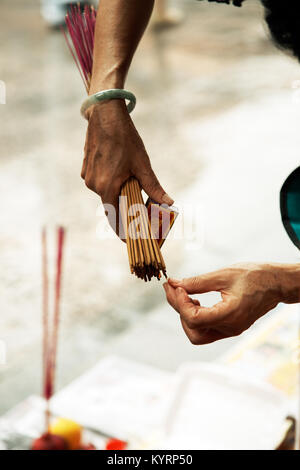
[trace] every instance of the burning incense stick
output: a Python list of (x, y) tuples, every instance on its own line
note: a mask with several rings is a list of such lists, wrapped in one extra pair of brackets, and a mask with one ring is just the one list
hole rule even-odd
[(63, 31), (66, 41), (83, 81), (87, 92), (89, 91), (92, 69), (93, 59), (94, 36), (96, 17), (96, 10), (91, 6), (86, 5), (82, 13), (80, 6), (72, 5), (65, 19), (68, 31), (70, 36), (71, 41), (64, 31)]
[(54, 386), (56, 362), (56, 358), (60, 309), (61, 284), (62, 272), (62, 264), (64, 240), (65, 231), (61, 226), (57, 230), (57, 244), (56, 267), (55, 289), (54, 306), (54, 312), (52, 317), (50, 320), (49, 311), (49, 287), (47, 249), (47, 234), (46, 229), (43, 229), (42, 234), (42, 253), (43, 307), (43, 395), (46, 401), (46, 409), (45, 413), (46, 431), (48, 431), (50, 418), (49, 403), (54, 391)]
[[(126, 232), (126, 238), (129, 262), (131, 273), (146, 281), (154, 277), (160, 279), (162, 273), (166, 278), (166, 267), (157, 240), (153, 236), (149, 222), (147, 210), (141, 210), (138, 219), (128, 215), (129, 208), (136, 204), (144, 206), (140, 185), (135, 178), (131, 178), (122, 186), (121, 195), (126, 197), (126, 203), (122, 205), (120, 212), (121, 214), (123, 226)], [(93, 56), (94, 36), (96, 17), (96, 10), (92, 7), (86, 5), (82, 10), (79, 5), (72, 5), (66, 17), (66, 24), (69, 34), (69, 36), (63, 31), (67, 43), (88, 93), (90, 86), (93, 62)], [(129, 225), (131, 230), (128, 230)]]
[(58, 336), (58, 332), (60, 313), (61, 284), (62, 272), (62, 265), (64, 237), (65, 232), (63, 228), (59, 227), (57, 230), (57, 247), (56, 270), (55, 290), (54, 313), (53, 336), (51, 355), (52, 361), (51, 367), (52, 369), (52, 388), (53, 388), (56, 366), (56, 357)]
[(47, 395), (48, 397), (47, 388), (47, 378), (48, 348), (48, 340), (49, 342), (48, 333), (48, 318), (49, 314), (48, 301), (48, 270), (47, 247), (47, 233), (45, 227), (42, 231), (42, 276), (43, 284), (42, 282), (43, 305), (43, 317), (42, 321), (43, 329), (43, 367), (43, 395), (46, 400), (46, 410), (45, 414), (46, 430), (49, 426), (49, 409)]

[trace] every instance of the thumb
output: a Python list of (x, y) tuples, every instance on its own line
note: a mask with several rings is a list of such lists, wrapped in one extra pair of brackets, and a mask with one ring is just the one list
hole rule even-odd
[(143, 189), (148, 195), (152, 199), (156, 202), (160, 204), (166, 204), (169, 206), (173, 204), (174, 200), (164, 191), (151, 167), (150, 167), (145, 171), (141, 171), (139, 174), (135, 175), (138, 179)]
[(217, 271), (203, 275), (182, 279), (184, 280), (178, 280), (170, 278), (168, 280), (169, 284), (174, 288), (181, 287), (189, 294), (204, 293), (212, 291), (219, 291), (223, 289), (226, 284), (224, 275), (222, 270)]

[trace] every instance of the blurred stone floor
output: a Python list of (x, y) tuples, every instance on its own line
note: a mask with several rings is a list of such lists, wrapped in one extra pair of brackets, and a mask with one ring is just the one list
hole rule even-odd
[[(129, 275), (126, 247), (116, 238), (102, 240), (99, 235), (103, 219), (98, 197), (87, 190), (79, 175), (86, 127), (79, 114), (79, 107), (84, 96), (84, 89), (60, 32), (49, 31), (39, 16), (39, 2), (35, 0), (0, 0), (0, 77), (7, 85), (7, 105), (1, 105), (0, 150), (1, 225), (0, 230), (0, 338), (7, 345), (7, 364), (0, 367), (0, 413), (30, 394), (39, 392), (41, 371), (41, 312), (40, 229), (45, 224), (53, 230), (58, 223), (67, 227), (67, 238), (58, 367), (58, 389), (109, 353), (116, 353), (174, 371), (185, 360), (215, 360), (238, 339), (228, 340), (202, 347), (191, 346), (181, 330), (177, 316), (164, 301), (164, 292), (159, 283), (144, 284)], [(299, 165), (299, 135), (300, 103), (295, 85), (300, 78), (300, 67), (295, 61), (279, 52), (268, 40), (263, 23), (261, 8), (255, 0), (241, 9), (191, 0), (175, 1), (183, 13), (183, 22), (176, 27), (159, 31), (149, 28), (134, 59), (127, 85), (137, 95), (138, 103), (133, 118), (149, 152), (155, 170), (165, 188), (180, 207), (196, 205), (198, 212), (199, 236), (192, 238), (187, 227), (185, 239), (168, 239), (163, 250), (170, 276), (177, 277), (195, 275), (239, 261), (297, 261), (297, 250), (291, 245), (281, 225), (278, 200), (279, 188), (291, 170)], [(210, 294), (202, 301), (209, 304), (216, 298)]]

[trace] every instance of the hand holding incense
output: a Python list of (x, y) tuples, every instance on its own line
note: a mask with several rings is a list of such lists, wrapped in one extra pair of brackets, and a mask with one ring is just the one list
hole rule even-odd
[[(100, 103), (86, 111), (89, 121), (82, 174), (88, 187), (101, 196), (102, 202), (112, 204), (118, 211), (118, 197), (120, 193), (127, 198), (129, 204), (123, 207), (121, 213), (123, 225), (126, 229), (126, 240), (131, 272), (145, 281), (155, 278), (160, 279), (162, 273), (166, 277), (166, 267), (157, 240), (153, 236), (149, 222), (145, 217), (142, 209), (141, 237), (131, 237), (127, 225), (135, 226), (134, 231), (138, 229), (138, 224), (126, 213), (132, 204), (144, 204), (141, 193), (141, 186), (156, 202), (170, 205), (174, 202), (162, 189), (151, 167), (150, 161), (143, 144), (127, 112), (125, 102), (118, 100)], [(147, 6), (136, 0), (127, 2), (101, 0), (96, 24), (96, 11), (87, 5), (82, 12), (79, 6), (72, 6), (66, 18), (66, 23), (69, 35), (64, 33), (69, 48), (74, 59), (88, 93), (102, 91), (96, 88), (100, 86), (98, 78), (114, 68), (114, 64), (109, 64), (110, 60), (119, 62), (119, 54), (126, 55), (122, 58), (124, 78), (124, 82), (105, 83), (106, 88), (123, 88), (126, 74), (137, 45), (150, 16), (152, 8), (149, 1)], [(127, 10), (126, 16), (122, 15), (122, 26), (118, 21), (120, 11)], [(132, 24), (140, 21), (140, 28), (131, 28)], [(132, 176), (137, 174), (139, 182)]]

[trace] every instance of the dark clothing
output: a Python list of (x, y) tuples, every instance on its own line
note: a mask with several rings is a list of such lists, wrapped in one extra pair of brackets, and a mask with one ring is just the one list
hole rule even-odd
[(300, 249), (300, 166), (287, 178), (281, 190), (280, 197), (280, 205), (281, 209), (282, 221), (288, 234), (290, 238), (296, 246)]
[(241, 7), (242, 5), (242, 3), (246, 0), (207, 0), (210, 2), (214, 2), (212, 1), (219, 3), (231, 4), (231, 2), (234, 6)]

